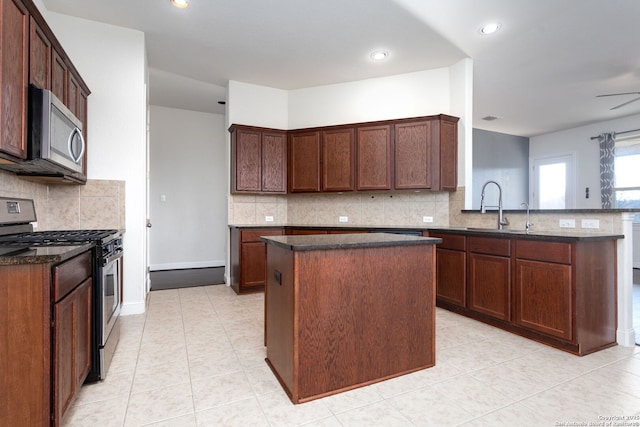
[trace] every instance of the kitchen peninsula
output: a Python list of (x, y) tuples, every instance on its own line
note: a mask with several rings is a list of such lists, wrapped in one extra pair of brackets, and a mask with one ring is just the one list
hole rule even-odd
[(435, 359), (435, 246), (441, 239), (381, 233), (355, 234), (279, 236), (261, 237), (267, 245), (267, 273), (265, 300), (265, 339), (267, 347), (267, 362), (292, 401), (300, 403), (434, 366)]

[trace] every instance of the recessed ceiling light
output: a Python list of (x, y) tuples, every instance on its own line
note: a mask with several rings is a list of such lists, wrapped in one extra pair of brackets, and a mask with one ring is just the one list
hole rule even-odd
[(489, 23), (485, 25), (480, 29), (480, 33), (484, 35), (487, 35), (492, 34), (498, 31), (501, 27), (499, 23)]
[(188, 1), (189, 0), (170, 0), (172, 5), (179, 8), (187, 8), (189, 4)]
[(371, 60), (378, 62), (386, 60), (389, 56), (389, 52), (385, 50), (376, 50), (372, 52), (371, 52), (370, 56)]

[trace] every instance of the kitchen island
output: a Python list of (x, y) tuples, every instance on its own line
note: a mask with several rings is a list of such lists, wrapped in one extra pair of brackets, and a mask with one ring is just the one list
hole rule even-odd
[(441, 239), (381, 233), (357, 234), (282, 236), (261, 237), (267, 244), (267, 281), (265, 297), (265, 340), (267, 347), (267, 362), (293, 403), (300, 403), (434, 366), (435, 358), (435, 246)]

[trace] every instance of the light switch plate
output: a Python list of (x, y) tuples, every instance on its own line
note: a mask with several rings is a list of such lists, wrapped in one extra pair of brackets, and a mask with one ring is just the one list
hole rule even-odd
[(348, 216), (339, 216), (339, 222), (345, 223), (348, 222)]
[(575, 219), (560, 219), (559, 222), (559, 227), (562, 228), (575, 228)]

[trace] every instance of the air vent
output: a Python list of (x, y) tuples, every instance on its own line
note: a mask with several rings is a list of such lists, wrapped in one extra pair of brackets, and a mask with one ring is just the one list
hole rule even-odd
[(487, 121), (492, 121), (498, 119), (498, 117), (489, 115), (490, 116), (486, 116), (481, 119)]

